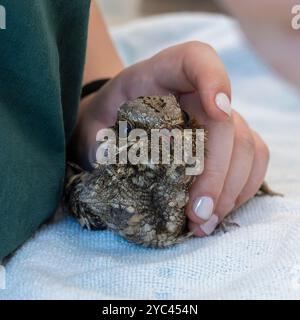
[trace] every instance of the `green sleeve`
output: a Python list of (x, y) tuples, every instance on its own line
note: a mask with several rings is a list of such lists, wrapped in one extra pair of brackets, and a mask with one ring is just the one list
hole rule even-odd
[(37, 228), (55, 212), (62, 194), (65, 171), (66, 143), (75, 124), (80, 93), (85, 54), (90, 0), (2, 0), (1, 5), (5, 8), (6, 20), (6, 29), (0, 29), (0, 259), (13, 251), (34, 233)]

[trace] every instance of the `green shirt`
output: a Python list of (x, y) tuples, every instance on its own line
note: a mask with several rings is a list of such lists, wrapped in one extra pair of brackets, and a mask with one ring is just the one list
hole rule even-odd
[(0, 259), (13, 251), (34, 233), (37, 228), (55, 212), (62, 194), (65, 173), (66, 145), (75, 124), (80, 95), (85, 55), (90, 0), (0, 0), (0, 5), (4, 7), (6, 14), (6, 30), (0, 30)]

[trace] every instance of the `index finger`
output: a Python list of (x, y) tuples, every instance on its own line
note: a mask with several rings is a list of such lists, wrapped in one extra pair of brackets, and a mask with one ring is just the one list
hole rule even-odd
[(154, 79), (159, 85), (173, 92), (186, 93), (196, 92), (199, 94), (201, 105), (208, 116), (215, 121), (226, 121), (231, 115), (231, 85), (226, 70), (216, 52), (213, 48), (206, 44), (194, 41), (169, 48), (161, 52), (152, 58), (154, 61), (152, 68)]

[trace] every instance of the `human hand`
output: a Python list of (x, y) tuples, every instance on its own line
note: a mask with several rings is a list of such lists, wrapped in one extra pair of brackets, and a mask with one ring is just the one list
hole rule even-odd
[(230, 83), (223, 65), (214, 50), (207, 45), (197, 42), (191, 42), (167, 49), (147, 60), (139, 63), (123, 71), (103, 87), (100, 91), (84, 100), (80, 111), (79, 122), (74, 135), (72, 143), (78, 148), (79, 161), (87, 168), (89, 152), (95, 153), (95, 138), (98, 131), (114, 124), (118, 107), (128, 100), (132, 100), (139, 96), (148, 95), (167, 95), (174, 92), (179, 98), (181, 104), (186, 107), (188, 113), (206, 127), (209, 132), (209, 137), (206, 148), (207, 152), (203, 173), (197, 177), (190, 191), (190, 198), (186, 208), (189, 230), (196, 230), (195, 235), (200, 236), (209, 235), (230, 211), (250, 199), (258, 190), (264, 179), (268, 161), (268, 149), (259, 136), (250, 129), (246, 123), (236, 112), (232, 112), (230, 105), (231, 94)]

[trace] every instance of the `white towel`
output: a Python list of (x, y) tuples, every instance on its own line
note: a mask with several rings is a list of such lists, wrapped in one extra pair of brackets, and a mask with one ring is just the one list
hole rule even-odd
[(6, 266), (6, 290), (0, 290), (0, 299), (126, 299), (261, 299), (291, 299), (300, 298), (300, 110), (300, 98), (289, 86), (281, 81), (263, 65), (248, 47), (235, 22), (223, 16), (185, 13), (149, 18), (112, 30), (113, 37), (127, 65), (149, 56), (170, 45), (189, 40), (198, 40), (210, 43), (217, 49), (228, 70), (233, 83), (234, 107), (247, 118), (251, 125), (265, 137), (271, 149), (271, 163), (267, 179), (273, 189), (285, 193), (285, 198), (274, 197), (255, 198), (235, 213), (234, 218), (241, 226), (225, 234), (221, 232), (203, 239), (195, 238), (168, 249), (147, 249), (131, 244), (109, 231), (91, 232), (83, 229), (70, 217), (44, 227), (16, 253)]

